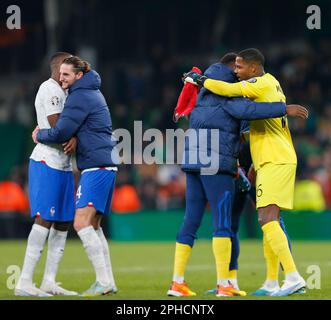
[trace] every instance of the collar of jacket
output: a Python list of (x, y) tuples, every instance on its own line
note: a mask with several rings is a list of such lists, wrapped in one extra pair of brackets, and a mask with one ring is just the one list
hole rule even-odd
[(219, 80), (231, 83), (237, 82), (237, 79), (235, 74), (233, 70), (224, 64), (220, 63), (214, 63), (216, 64), (212, 64), (205, 72), (204, 75), (212, 79)]
[(69, 89), (69, 94), (78, 89), (82, 89), (97, 90), (100, 88), (101, 84), (101, 80), (100, 76), (95, 70), (91, 70), (83, 75), (83, 77), (76, 81)]

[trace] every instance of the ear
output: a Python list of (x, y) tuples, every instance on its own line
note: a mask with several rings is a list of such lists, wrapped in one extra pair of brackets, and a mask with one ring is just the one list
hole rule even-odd
[(76, 74), (76, 78), (78, 81), (81, 77), (82, 79), (83, 74), (84, 75), (82, 71), (80, 71)]
[(251, 67), (252, 72), (255, 73), (257, 69), (257, 65), (254, 63), (252, 63), (250, 67)]

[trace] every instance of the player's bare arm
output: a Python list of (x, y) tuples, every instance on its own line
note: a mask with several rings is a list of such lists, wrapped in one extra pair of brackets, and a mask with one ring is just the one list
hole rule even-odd
[(291, 117), (296, 117), (304, 119), (307, 119), (309, 115), (309, 114), (308, 110), (304, 107), (300, 105), (295, 104), (291, 104), (286, 106), (286, 114)]
[(48, 116), (47, 117), (49, 123), (52, 128), (55, 127), (57, 121), (60, 115), (58, 112), (57, 114), (53, 114)]

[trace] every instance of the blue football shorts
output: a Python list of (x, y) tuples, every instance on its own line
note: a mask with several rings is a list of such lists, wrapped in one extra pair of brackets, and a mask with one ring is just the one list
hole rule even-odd
[(76, 195), (76, 208), (93, 207), (95, 208), (97, 212), (107, 216), (110, 212), (110, 209), (112, 197), (115, 186), (116, 175), (116, 171), (112, 169), (106, 168), (93, 168), (91, 169), (83, 170), (79, 183)]
[(30, 159), (29, 166), (29, 198), (32, 218), (40, 216), (47, 221), (66, 222), (73, 221), (75, 212), (75, 202), (74, 179), (72, 171), (64, 171), (51, 168), (44, 162), (40, 162)]

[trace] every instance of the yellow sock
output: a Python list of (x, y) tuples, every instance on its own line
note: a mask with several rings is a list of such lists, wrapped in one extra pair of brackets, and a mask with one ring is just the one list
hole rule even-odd
[(226, 279), (230, 278), (229, 277), (229, 268), (231, 257), (231, 240), (230, 238), (220, 237), (213, 237), (213, 251), (215, 259), (216, 264), (217, 276), (217, 280)]
[(291, 272), (296, 272), (297, 270), (291, 253), (289, 248), (288, 243), (286, 236), (282, 230), (278, 221), (272, 221), (262, 226), (262, 229), (265, 237), (272, 250), (279, 259), (284, 269), (285, 274)]
[(266, 268), (267, 272), (266, 279), (269, 280), (278, 280), (279, 270), (279, 259), (278, 257), (271, 248), (267, 240), (265, 235), (263, 235), (263, 239), (264, 255), (266, 262)]
[(183, 244), (176, 242), (175, 256), (174, 267), (174, 277), (184, 277), (184, 275), (187, 263), (192, 249), (189, 245)]
[(231, 270), (229, 272), (229, 278), (232, 279), (237, 279), (237, 270), (235, 269)]

